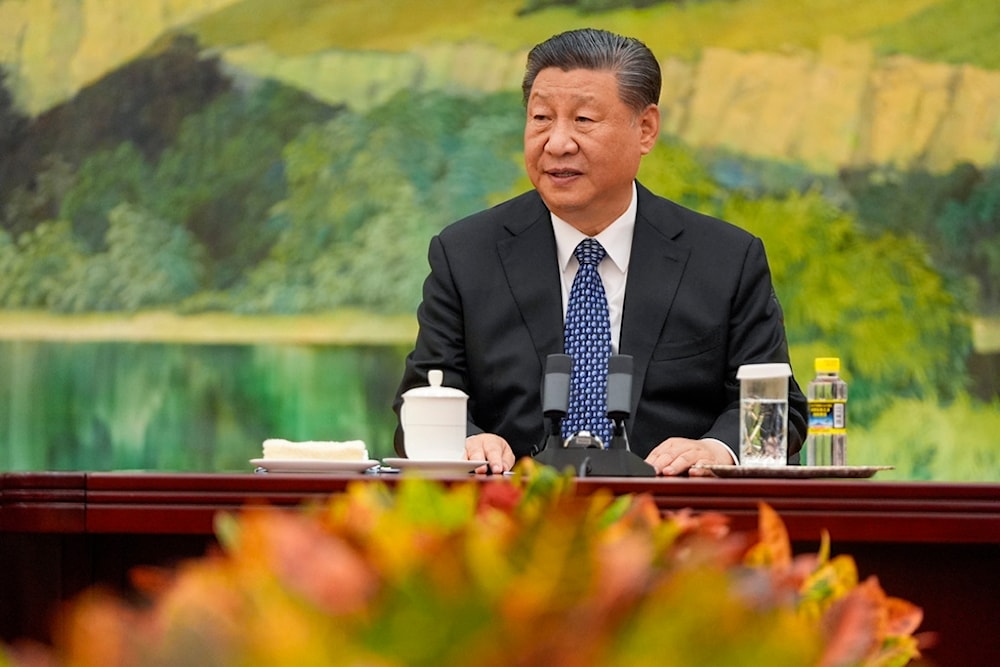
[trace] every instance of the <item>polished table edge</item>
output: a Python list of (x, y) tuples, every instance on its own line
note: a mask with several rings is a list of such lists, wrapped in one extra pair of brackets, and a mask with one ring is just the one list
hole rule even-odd
[[(761, 502), (772, 506), (784, 520), (793, 541), (816, 541), (825, 529), (834, 541), (917, 543), (944, 542), (1000, 544), (1000, 484), (880, 481), (870, 479), (622, 478), (605, 477), (576, 479), (576, 493), (586, 496), (602, 488), (617, 494), (649, 494), (663, 513), (685, 509), (726, 513), (736, 529), (753, 529)], [(248, 507), (289, 507), (322, 501), (345, 490), (350, 483), (380, 481), (393, 486), (407, 476), (399, 474), (335, 474), (100, 472), (21, 472), (0, 474), (0, 532), (191, 534), (212, 534), (217, 512), (237, 512)], [(445, 475), (431, 478), (447, 483), (505, 483), (510, 478), (478, 475)]]

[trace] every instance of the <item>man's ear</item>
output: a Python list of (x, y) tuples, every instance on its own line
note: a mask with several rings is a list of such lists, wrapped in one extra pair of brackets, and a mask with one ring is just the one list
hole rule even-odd
[(657, 104), (651, 104), (637, 117), (641, 132), (641, 140), (642, 154), (646, 154), (650, 152), (655, 145), (659, 137), (660, 124), (661, 120), (659, 108)]

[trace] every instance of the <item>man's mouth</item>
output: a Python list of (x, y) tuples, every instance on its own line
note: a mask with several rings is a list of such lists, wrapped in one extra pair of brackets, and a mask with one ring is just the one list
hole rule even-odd
[(556, 178), (567, 178), (581, 175), (581, 172), (575, 170), (565, 169), (552, 169), (545, 172), (550, 176)]

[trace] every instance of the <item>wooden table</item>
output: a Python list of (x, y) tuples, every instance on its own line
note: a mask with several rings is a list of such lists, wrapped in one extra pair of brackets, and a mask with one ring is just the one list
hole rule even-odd
[[(887, 592), (923, 606), (926, 618), (920, 630), (939, 633), (938, 645), (927, 653), (928, 665), (1000, 665), (1000, 636), (994, 627), (1000, 618), (1000, 484), (905, 483), (870, 480), (819, 480), (592, 478), (577, 480), (577, 493), (588, 494), (605, 487), (617, 494), (642, 493), (651, 495), (661, 510), (719, 511), (730, 517), (736, 530), (753, 530), (759, 501), (769, 503), (784, 519), (797, 552), (815, 551), (822, 529), (829, 531), (834, 553), (847, 553), (857, 561), (862, 578), (875, 573)], [(167, 564), (199, 555), (212, 543), (213, 520), (218, 511), (236, 511), (253, 503), (290, 507), (341, 492), (351, 482), (379, 479), (395, 485), (399, 475), (207, 474), (45, 472), (0, 474), (0, 639), (10, 641), (21, 636), (47, 640), (54, 605), (99, 582), (127, 591), (127, 570), (138, 564)], [(506, 483), (503, 477), (479, 477), (480, 483)], [(468, 480), (464, 477), (440, 477), (445, 482)]]

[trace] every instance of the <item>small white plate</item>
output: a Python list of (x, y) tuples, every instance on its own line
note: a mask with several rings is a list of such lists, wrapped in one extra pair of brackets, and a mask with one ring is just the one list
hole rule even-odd
[(378, 466), (379, 462), (375, 460), (355, 461), (328, 461), (303, 459), (287, 460), (256, 458), (250, 460), (251, 465), (268, 472), (307, 473), (354, 472), (362, 472)]
[(486, 460), (422, 460), (402, 458), (384, 458), (383, 463), (386, 467), (402, 470), (415, 470), (427, 473), (450, 474), (473, 472), (477, 467), (487, 464)]

